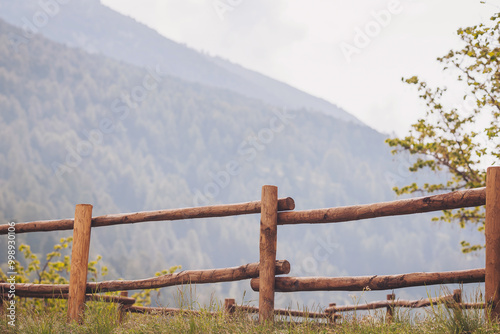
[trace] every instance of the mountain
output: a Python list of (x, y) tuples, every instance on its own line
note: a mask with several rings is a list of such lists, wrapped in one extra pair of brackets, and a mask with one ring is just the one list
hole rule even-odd
[[(0, 20), (0, 195), (0, 221), (24, 221), (73, 217), (75, 203), (94, 204), (93, 215), (184, 207), (215, 203), (234, 203), (259, 199), (262, 184), (278, 185), (280, 196), (291, 196), (296, 200), (297, 210), (384, 201), (396, 198), (390, 188), (396, 183), (407, 184), (411, 177), (404, 172), (409, 160), (394, 160), (384, 142), (385, 136), (362, 124), (347, 121), (308, 109), (284, 109), (227, 89), (199, 83), (165, 74), (161, 66), (148, 69), (60, 44), (38, 35), (13, 45), (13, 37), (23, 35), (20, 29)], [(278, 258), (291, 261), (292, 275), (307, 276), (366, 275), (473, 268), (483, 266), (483, 258), (461, 256), (459, 242), (468, 230), (454, 230), (449, 226), (430, 223), (429, 214), (314, 226), (282, 226), (278, 232)], [(234, 266), (258, 261), (259, 217), (255, 215), (191, 221), (159, 222), (98, 228), (92, 231), (91, 258), (100, 253), (110, 268), (110, 279), (151, 277), (156, 272), (174, 265), (182, 265), (184, 270)], [(257, 300), (247, 281), (196, 287), (199, 302), (208, 302), (213, 291), (218, 298), (233, 297)], [(310, 306), (352, 302), (348, 293), (279, 294), (277, 306), (302, 303)], [(55, 240), (72, 234), (68, 232), (19, 234), (17, 242), (28, 242), (36, 253), (49, 252)], [(400, 298), (420, 298), (426, 295), (425, 289), (398, 291)], [(383, 292), (363, 294), (364, 299), (383, 299)], [(173, 303), (172, 290), (165, 289), (163, 303)], [(6, 246), (3, 238), (0, 247)]]
[(60, 4), (52, 0), (51, 6), (35, 0), (18, 1), (0, 0), (0, 18), (23, 29), (19, 36), (12, 36), (21, 43), (37, 33), (41, 33), (51, 39), (71, 46), (81, 48), (91, 53), (98, 53), (139, 66), (161, 67), (164, 72), (182, 79), (207, 85), (227, 89), (245, 96), (252, 97), (273, 105), (293, 109), (306, 108), (321, 111), (340, 119), (361, 123), (356, 118), (333, 104), (305, 93), (286, 84), (282, 83), (219, 58), (205, 55), (161, 36), (157, 32), (138, 22), (114, 11), (95, 0), (74, 0)]

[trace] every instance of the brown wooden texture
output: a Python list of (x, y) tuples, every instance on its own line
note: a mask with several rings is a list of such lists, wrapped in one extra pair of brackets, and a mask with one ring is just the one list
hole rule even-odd
[(325, 308), (325, 313), (328, 315), (329, 323), (335, 323), (337, 318), (341, 316), (337, 314), (336, 313), (335, 309), (336, 307), (336, 303), (329, 303), (329, 306), (326, 310)]
[[(126, 316), (127, 309), (133, 304), (136, 302), (134, 300), (134, 303), (130, 304), (122, 304), (121, 302), (118, 308), (118, 323), (122, 323), (124, 320)], [(128, 298), (128, 291), (121, 291), (120, 293), (120, 297), (124, 298)]]
[(278, 189), (274, 186), (266, 185), (262, 187), (260, 231), (260, 271), (259, 276), (262, 283), (261, 289), (259, 293), (259, 322), (273, 321), (274, 299), (275, 268), (277, 239), (277, 223), (278, 201)]
[[(310, 312), (292, 310), (284, 309), (274, 309), (273, 313), (276, 315), (307, 318), (328, 318), (330, 315), (326, 313)], [(236, 310), (240, 310), (244, 312), (251, 313), (259, 313), (259, 309), (258, 307), (246, 306), (236, 306)]]
[(394, 307), (393, 301), (394, 302), (396, 298), (394, 293), (393, 293), (386, 295), (386, 299), (388, 302), (392, 302), (392, 304), (386, 307), (386, 322), (392, 322), (393, 319)]
[(485, 300), (492, 304), (491, 314), (491, 318), (497, 321), (500, 320), (500, 167), (496, 166), (487, 168), (486, 185), (486, 220), (485, 227), (486, 249), (486, 268), (485, 291)]
[[(133, 298), (121, 296), (113, 296), (94, 294), (85, 294), (85, 301), (96, 301), (114, 303), (125, 305), (130, 305), (134, 304), (136, 300)], [(24, 292), (19, 295), (15, 295), (18, 297), (27, 298), (52, 299), (68, 299), (70, 294), (66, 293), (47, 293), (43, 294), (37, 293), (30, 293)], [(7, 295), (0, 294), (0, 297)]]
[[(463, 309), (484, 309), (486, 305), (485, 303), (463, 303), (463, 302), (461, 303), (456, 305), (456, 307)], [(452, 304), (451, 307), (454, 307)]]
[(447, 304), (452, 305), (451, 309), (452, 308), (454, 313), (455, 319), (460, 319), (460, 318), (462, 315), (462, 308), (458, 305), (461, 305), (462, 301), (462, 291), (461, 289), (457, 289), (453, 291), (453, 293), (452, 297), (453, 303), (449, 303)]
[(389, 299), (391, 295), (387, 295), (387, 300), (358, 305), (353, 305), (330, 307), (324, 311), (346, 312), (350, 311), (369, 310), (384, 308), (404, 307), (409, 308), (418, 308), (427, 307), (431, 305), (435, 305), (439, 303), (447, 303), (453, 302), (453, 296), (451, 295), (440, 297), (412, 301), (402, 300), (395, 300)]
[[(125, 280), (94, 282), (87, 282), (86, 293), (116, 291), (121, 291), (141, 289), (151, 289), (186, 284), (200, 284), (235, 281), (247, 279), (259, 276), (259, 263), (252, 263), (245, 265), (231, 268), (200, 270), (188, 270), (146, 279), (138, 280)], [(15, 283), (16, 295), (22, 297), (24, 293), (41, 294), (68, 293), (69, 289), (69, 284), (47, 284)], [(277, 275), (290, 273), (290, 263), (285, 260), (275, 261), (276, 270)], [(9, 289), (10, 283), (0, 283), (0, 293), (6, 293)]]
[(75, 222), (73, 232), (73, 245), (71, 259), (70, 280), (69, 287), (68, 310), (68, 322), (77, 321), (81, 324), (83, 315), (85, 299), (88, 267), (88, 261), (90, 245), (92, 210), (92, 205), (86, 204), (77, 204), (75, 210)]
[[(188, 208), (163, 210), (109, 215), (94, 217), (92, 220), (92, 227), (107, 226), (121, 224), (128, 224), (152, 221), (167, 221), (198, 218), (222, 217), (229, 216), (261, 213), (261, 202), (259, 201), (245, 203)], [(21, 233), (43, 231), (68, 230), (73, 229), (74, 219), (63, 219), (61, 220), (53, 220), (29, 222), (16, 224), (16, 233)], [(289, 197), (278, 200), (278, 211), (292, 210), (296, 207), (293, 199)], [(8, 224), (0, 225), (0, 235), (8, 233)]]
[(460, 289), (455, 289), (453, 292), (453, 300), (458, 304), (462, 303), (462, 290)]
[(333, 223), (380, 217), (419, 213), (466, 207), (480, 206), (486, 204), (486, 191), (484, 187), (475, 189), (463, 190), (444, 194), (379, 203), (341, 207), (288, 212), (280, 212), (278, 215), (278, 225), (299, 224)]
[[(469, 283), (484, 282), (485, 276), (485, 269), (473, 269), (468, 270), (444, 272), (424, 273), (412, 273), (396, 275), (382, 275), (351, 277), (276, 277), (275, 284), (275, 288), (277, 292), (314, 291), (361, 291), (369, 289), (372, 290), (386, 290), (417, 286), (457, 283)], [(259, 278), (255, 278), (251, 280), (251, 286), (254, 291), (259, 291)]]
[(235, 299), (225, 299), (224, 307), (226, 314), (234, 314), (235, 310), (236, 303)]
[(135, 306), (131, 306), (125, 311), (136, 313), (143, 313), (165, 314), (163, 315), (170, 314), (185, 314), (196, 315), (207, 314), (216, 316), (220, 314), (217, 312), (211, 312), (191, 310), (173, 308), (153, 307)]

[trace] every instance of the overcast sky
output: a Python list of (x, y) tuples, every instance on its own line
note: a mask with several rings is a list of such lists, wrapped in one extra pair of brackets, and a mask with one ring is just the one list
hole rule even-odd
[(434, 83), (445, 83), (454, 76), (444, 73), (436, 58), (461, 45), (456, 33), (458, 28), (489, 21), (491, 15), (500, 10), (500, 0), (491, 0), (484, 4), (477, 0), (312, 0), (304, 1), (284, 0), (101, 0), (104, 4), (149, 26), (170, 39), (224, 58), (284, 82), (336, 104), (377, 130), (386, 133), (404, 134), (412, 123), (425, 113), (413, 87), (401, 83), (401, 76), (409, 77), (416, 74)]

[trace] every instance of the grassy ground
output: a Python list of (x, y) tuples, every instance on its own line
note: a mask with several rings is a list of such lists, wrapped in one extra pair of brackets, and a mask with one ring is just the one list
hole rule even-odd
[[(276, 317), (275, 323), (259, 324), (255, 317), (238, 312), (232, 316), (227, 316), (221, 309), (219, 304), (203, 310), (200, 316), (187, 315), (181, 316), (129, 314), (119, 324), (118, 319), (119, 312), (116, 305), (98, 302), (88, 302), (86, 306), (85, 319), (82, 325), (66, 324), (66, 313), (64, 308), (54, 309), (43, 308), (31, 309), (20, 307), (16, 310), (16, 322), (15, 327), (8, 324), (9, 319), (2, 315), (0, 323), (0, 333), (97, 333), (101, 334), (112, 333), (409, 333), (413, 334), (422, 333), (500, 333), (500, 326), (485, 320), (483, 310), (454, 311), (439, 304), (427, 309), (423, 314), (417, 315), (403, 309), (396, 310), (394, 320), (390, 323), (386, 323), (384, 319), (385, 312), (379, 311), (351, 313), (343, 313), (344, 319), (334, 324), (330, 324), (322, 320), (287, 319), (283, 317)], [(217, 315), (213, 316), (207, 311), (217, 311)]]

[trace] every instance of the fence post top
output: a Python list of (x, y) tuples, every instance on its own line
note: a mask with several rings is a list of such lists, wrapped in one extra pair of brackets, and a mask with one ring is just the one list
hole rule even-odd
[(75, 206), (80, 207), (88, 207), (92, 208), (93, 206), (90, 204), (78, 204)]

